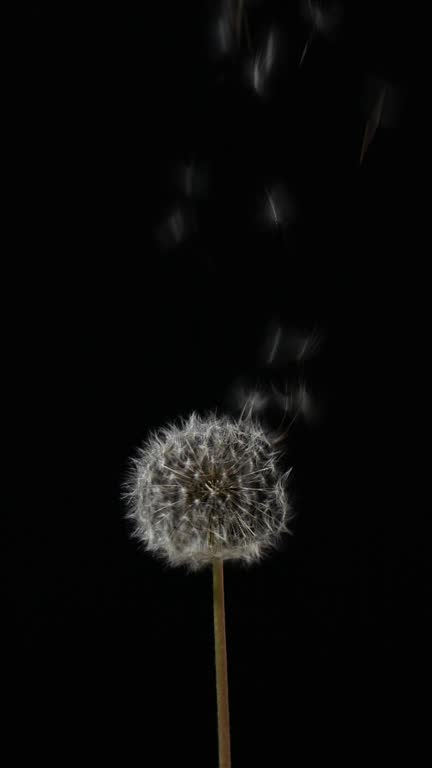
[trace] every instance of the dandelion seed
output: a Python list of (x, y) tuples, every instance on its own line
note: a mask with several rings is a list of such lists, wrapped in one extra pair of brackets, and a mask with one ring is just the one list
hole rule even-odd
[(271, 340), (270, 345), (269, 353), (266, 361), (268, 365), (272, 364), (276, 356), (277, 351), (279, 347), (281, 338), (282, 330), (281, 326), (278, 326), (275, 331)]
[(386, 89), (384, 87), (381, 92), (377, 102), (366, 124), (360, 157), (360, 165), (361, 165), (368, 149), (373, 140), (381, 120), (383, 109)]
[(253, 88), (257, 94), (262, 95), (268, 81), (274, 65), (276, 50), (276, 38), (275, 31), (271, 30), (268, 34), (266, 42), (263, 46), (253, 58), (249, 65), (249, 79)]
[(248, 390), (242, 387), (237, 387), (234, 392), (235, 404), (236, 406), (241, 408), (240, 419), (253, 417), (251, 416), (258, 414), (264, 410), (269, 400), (268, 395), (258, 389)]
[(342, 17), (342, 10), (340, 6), (336, 4), (323, 9), (319, 3), (311, 0), (302, 0), (301, 7), (301, 13), (310, 28), (310, 32), (302, 52), (298, 67), (301, 67), (308, 51), (315, 37), (319, 35), (324, 37), (328, 37), (332, 35), (339, 24)]
[(303, 331), (291, 328), (283, 328), (280, 323), (274, 322), (267, 327), (259, 354), (260, 362), (267, 366), (278, 366), (282, 367), (286, 364), (292, 362), (301, 363), (314, 357), (317, 353), (321, 345), (323, 338), (323, 334), (315, 330), (311, 332)]
[(264, 228), (280, 232), (282, 233), (292, 221), (295, 216), (295, 207), (293, 201), (285, 188), (284, 184), (274, 184), (265, 188), (260, 207), (259, 217)]
[(211, 45), (219, 55), (226, 56), (230, 54), (234, 47), (236, 35), (235, 32), (235, 22), (231, 5), (231, 0), (223, 0), (219, 15), (214, 25), (212, 32), (212, 40)]
[(303, 17), (317, 33), (327, 36), (338, 26), (342, 18), (342, 8), (338, 3), (328, 4), (323, 8), (321, 2), (312, 2), (312, 0), (302, 0), (301, 11)]
[(169, 218), (167, 225), (171, 232), (174, 240), (179, 243), (183, 239), (185, 230), (185, 226), (184, 217), (180, 210), (176, 210)]
[(196, 200), (204, 197), (208, 191), (209, 179), (208, 169), (200, 165), (193, 161), (183, 164), (175, 170), (175, 182), (180, 191), (189, 200)]
[(172, 249), (182, 244), (188, 236), (192, 228), (190, 217), (184, 208), (177, 206), (166, 218), (162, 223), (156, 234), (156, 238), (163, 249)]
[(359, 165), (362, 165), (366, 154), (375, 138), (377, 132), (380, 127), (388, 127), (396, 120), (401, 109), (403, 100), (401, 91), (396, 89), (393, 85), (386, 81), (369, 78), (366, 87), (367, 92), (364, 97), (365, 105), (365, 111), (367, 108), (367, 119), (364, 132), (360, 155)]
[(283, 417), (278, 429), (280, 429), (283, 422), (288, 414), (293, 414), (292, 423), (300, 416), (307, 422), (313, 422), (318, 415), (317, 405), (303, 383), (298, 386), (290, 389), (286, 388), (283, 393), (272, 384), (273, 397), (275, 405), (283, 412)]

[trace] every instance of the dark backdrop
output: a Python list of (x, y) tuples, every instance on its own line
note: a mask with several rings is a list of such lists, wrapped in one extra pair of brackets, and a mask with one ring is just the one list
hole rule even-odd
[[(389, 3), (342, 3), (343, 17), (333, 39), (314, 38), (301, 68), (299, 62), (309, 31), (296, 3), (246, 3), (253, 45), (274, 25), (278, 42), (273, 77), (261, 99), (242, 76), (247, 50), (219, 57), (214, 35), (219, 9), (211, 3), (40, 4), (22, 4), (10, 72), (16, 77), (12, 162), (18, 214), (12, 248), (12, 306), (13, 412), (19, 419), (10, 545), (6, 554), (6, 607), (16, 630), (10, 660), (12, 686), (7, 701), (17, 728), (14, 746), (45, 762), (85, 761), (151, 765), (217, 765), (210, 571), (192, 575), (165, 567), (141, 551), (129, 535), (120, 494), (129, 455), (152, 428), (193, 410), (220, 409), (237, 377), (264, 384), (296, 380), (292, 365), (264, 368), (258, 355), (264, 332), (272, 322), (321, 334), (321, 345), (302, 373), (322, 412), (319, 424), (293, 426), (287, 446), (296, 510), (294, 532), (273, 555), (252, 569), (226, 566), (226, 580), (233, 765), (303, 765), (316, 758), (344, 764), (389, 757), (389, 748), (417, 747), (423, 709), (418, 703), (425, 683), (428, 609), (425, 539), (411, 510), (411, 492), (404, 479), (411, 447), (405, 428), (413, 337), (411, 329), (415, 261), (411, 242), (415, 219), (410, 18)], [(282, 228), (265, 226), (266, 192), (279, 184), (293, 208)], [(385, 83), (390, 102), (361, 166), (359, 160), (365, 128)], [(200, 196), (189, 201), (179, 181), (186, 165), (201, 170)], [(170, 217), (177, 211), (185, 226), (180, 238)]]

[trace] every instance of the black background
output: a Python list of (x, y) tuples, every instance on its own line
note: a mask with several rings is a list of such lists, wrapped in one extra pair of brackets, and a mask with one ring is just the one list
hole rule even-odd
[[(129, 456), (152, 428), (192, 411), (220, 408), (237, 377), (264, 384), (296, 378), (291, 368), (263, 369), (257, 357), (263, 333), (271, 322), (322, 333), (319, 353), (305, 365), (304, 375), (324, 415), (316, 426), (295, 424), (287, 445), (296, 513), (293, 535), (270, 557), (250, 570), (227, 564), (226, 584), (233, 766), (305, 764), (316, 758), (345, 764), (384, 759), (406, 744), (413, 763), (422, 727), (422, 694), (427, 685), (427, 634), (426, 541), (412, 509), (413, 493), (405, 479), (412, 449), (406, 430), (414, 371), (412, 359), (416, 261), (413, 245), (416, 211), (413, 157), (415, 134), (410, 18), (389, 3), (343, 3), (344, 16), (334, 40), (315, 39), (300, 69), (298, 63), (309, 32), (296, 3), (252, 3), (247, 11), (253, 41), (259, 41), (273, 23), (280, 41), (272, 86), (261, 100), (241, 77), (247, 49), (222, 59), (211, 46), (218, 7), (210, 3), (32, 4), (22, 6), (10, 68), (16, 82), (12, 157), (18, 214), (11, 254), (13, 397), (10, 409), (19, 419), (10, 544), (6, 556), (6, 609), (16, 630), (9, 664), (12, 682), (8, 704), (17, 728), (14, 747), (46, 762), (107, 761), (161, 765), (217, 765), (217, 754), (210, 571), (193, 574), (167, 568), (141, 551), (129, 535), (120, 494)], [(194, 228), (177, 247), (160, 242), (169, 212), (187, 202), (176, 181), (177, 169), (191, 162), (206, 170), (207, 193), (193, 205)], [(263, 194), (273, 184), (284, 184), (297, 212), (282, 233), (259, 225)], [(390, 85), (396, 109), (380, 126), (361, 167), (358, 162), (365, 128), (383, 81)]]

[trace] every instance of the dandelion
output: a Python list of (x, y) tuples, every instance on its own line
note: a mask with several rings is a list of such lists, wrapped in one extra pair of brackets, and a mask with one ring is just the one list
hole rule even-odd
[(173, 565), (185, 565), (192, 571), (209, 565), (214, 559), (252, 561), (260, 559), (265, 552), (277, 543), (281, 533), (287, 530), (290, 509), (284, 485), (286, 477), (277, 465), (281, 454), (274, 449), (271, 438), (259, 423), (251, 418), (248, 408), (247, 417), (236, 421), (226, 416), (209, 415), (203, 418), (194, 413), (179, 425), (169, 425), (150, 436), (133, 461), (126, 492), (129, 505), (129, 516), (134, 524), (134, 534), (148, 550)]
[(134, 457), (126, 486), (126, 496), (129, 506), (129, 516), (134, 525), (134, 534), (148, 550), (173, 566), (183, 565), (194, 571), (212, 564), (214, 615), (216, 677), (220, 768), (229, 768), (231, 764), (226, 640), (224, 602), (223, 562), (227, 560), (249, 563), (257, 561), (270, 549), (278, 544), (282, 534), (287, 531), (291, 512), (286, 491), (286, 480), (291, 470), (284, 473), (279, 466), (280, 452), (274, 446), (274, 438), (266, 432), (249, 410), (238, 419), (211, 413), (204, 418), (194, 413), (178, 424), (171, 424), (153, 433)]

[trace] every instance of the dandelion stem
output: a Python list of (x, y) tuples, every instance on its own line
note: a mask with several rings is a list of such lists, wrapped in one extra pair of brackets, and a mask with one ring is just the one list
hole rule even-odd
[(214, 618), (215, 653), (217, 700), (218, 726), (219, 760), (219, 768), (231, 768), (229, 710), (228, 681), (226, 638), (225, 621), (224, 586), (223, 559), (215, 558), (213, 562), (213, 596)]

